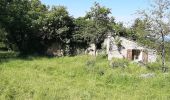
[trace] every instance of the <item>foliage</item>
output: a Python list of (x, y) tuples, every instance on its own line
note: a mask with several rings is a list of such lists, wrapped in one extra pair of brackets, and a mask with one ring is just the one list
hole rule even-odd
[(4, 28), (0, 27), (0, 42), (4, 42), (3, 43), (6, 41), (6, 37), (7, 33)]
[[(16, 46), (21, 53), (31, 52), (35, 50), (39, 51), (36, 49), (39, 48), (39, 40), (36, 36), (36, 32), (38, 32), (34, 30), (37, 29), (34, 27), (33, 22), (38, 18), (40, 14), (37, 14), (44, 11), (45, 7), (41, 9), (40, 7), (41, 3), (37, 0), (27, 1), (29, 0), (0, 0), (1, 7), (0, 11), (2, 11), (1, 15), (0, 16), (0, 21), (1, 23), (8, 33), (7, 36), (8, 42), (9, 40), (9, 45), (11, 49), (14, 49), (12, 45), (16, 45)], [(37, 10), (38, 9), (40, 10)]]
[(18, 55), (18, 53), (10, 51), (11, 52), (8, 52), (0, 51), (0, 60), (6, 58), (11, 58), (19, 56)]
[(150, 63), (145, 66), (150, 70), (154, 71), (158, 71), (162, 69), (160, 69), (161, 63), (159, 62), (155, 62), (157, 63)]
[(46, 14), (44, 18), (40, 18), (39, 21), (41, 23), (38, 23), (40, 27), (39, 28), (40, 38), (41, 38), (46, 49), (51, 45), (56, 42), (60, 44), (63, 50), (64, 49), (66, 53), (66, 51), (67, 45), (69, 48), (70, 42), (71, 44), (72, 34), (74, 29), (73, 18), (70, 16), (65, 7), (61, 6), (53, 6), (50, 11)]
[(123, 25), (123, 23), (118, 23), (116, 24), (112, 24), (113, 29), (114, 29), (116, 34), (120, 36), (127, 36), (126, 31), (126, 29)]
[(144, 37), (148, 35), (146, 29), (146, 20), (142, 20), (139, 18), (137, 18), (134, 22), (134, 24), (132, 26), (133, 31), (137, 34), (139, 38), (142, 37)]
[(0, 26), (0, 50), (4, 50), (8, 47), (6, 45), (8, 42), (6, 35), (7, 37), (7, 31), (6, 33), (5, 29)]
[(101, 6), (97, 3), (96, 2), (92, 8), (91, 6), (91, 10), (88, 12), (87, 13), (85, 17), (88, 22), (86, 23), (88, 23), (87, 26), (83, 29), (85, 30), (83, 30), (86, 36), (84, 37), (88, 38), (86, 40), (88, 39), (88, 42), (93, 43), (95, 43), (98, 47), (98, 45), (101, 46), (101, 44), (104, 40), (104, 39), (106, 36), (108, 32), (112, 30), (109, 14), (111, 13), (109, 8), (103, 7)]
[(3, 19), (0, 19), (2, 23), (7, 30), (9, 30), (9, 32), (8, 37), (11, 42), (16, 44), (17, 46), (18, 44), (18, 49), (23, 49), (21, 45), (25, 45), (25, 41), (27, 36), (28, 30), (29, 29), (26, 29), (30, 22), (29, 21), (27, 17), (27, 13), (29, 9), (29, 2), (26, 0), (22, 0), (21, 2), (17, 0), (11, 0), (13, 1), (8, 1), (7, 0), (6, 5), (4, 5), (7, 11), (6, 10), (6, 14), (4, 14), (0, 17)]
[(122, 47), (122, 40), (120, 40), (120, 37), (115, 37), (115, 41), (114, 41), (116, 44), (118, 48)]
[(17, 50), (22, 53), (35, 53), (33, 52), (41, 53), (46, 52), (46, 51), (53, 43), (57, 42), (61, 44), (63, 50), (68, 49), (70, 49), (69, 50), (77, 48), (84, 48), (88, 46), (88, 44), (92, 43), (92, 42), (96, 44), (98, 46), (96, 47), (101, 46), (101, 43), (109, 30), (113, 30), (111, 24), (115, 24), (114, 19), (113, 17), (109, 17), (110, 12), (111, 13), (109, 8), (103, 7), (96, 3), (94, 5), (91, 9), (86, 15), (86, 16), (81, 18), (75, 19), (74, 18), (70, 16), (65, 7), (61, 6), (54, 6), (50, 9), (49, 10), (48, 6), (42, 4), (41, 1), (37, 0), (29, 0), (31, 1), (25, 0), (10, 0), (8, 1), (4, 0), (0, 0), (1, 4), (0, 11), (2, 11), (1, 15), (0, 16), (0, 24), (4, 27), (8, 34), (6, 35), (7, 39), (9, 42), (9, 48), (14, 49), (12, 50)]
[(97, 49), (102, 49), (101, 45), (107, 35), (107, 34), (111, 33), (113, 35), (117, 35), (125, 37), (136, 40), (142, 44), (147, 45), (153, 48), (159, 48), (160, 51), (160, 46), (158, 46), (159, 42), (155, 42), (155, 40), (147, 39), (145, 38), (148, 33), (145, 26), (149, 26), (147, 18), (141, 19), (137, 19), (132, 27), (128, 28), (124, 27), (123, 23), (116, 23), (114, 17), (109, 15), (112, 13), (110, 9), (95, 2), (91, 9), (87, 12), (85, 16), (77, 18), (71, 17), (65, 6), (54, 6), (50, 8), (46, 5), (42, 4), (40, 0), (0, 0), (0, 43), (4, 45), (8, 50), (18, 51), (23, 54), (32, 54), (36, 53), (41, 54), (45, 54), (50, 47), (53, 43), (57, 43), (61, 45), (60, 47), (64, 52), (64, 54), (73, 55), (79, 54), (79, 53), (84, 51), (91, 43), (95, 43)]
[(158, 37), (162, 35), (163, 33), (164, 35), (169, 33), (169, 22), (166, 20), (170, 19), (168, 17), (169, 11), (168, 13), (170, 6), (170, 1), (168, 0), (154, 0), (156, 1), (152, 2), (151, 8), (148, 10), (139, 11), (139, 14), (143, 15), (142, 18), (144, 18), (144, 23), (146, 24), (145, 26), (146, 30), (147, 30), (156, 37)]
[(49, 12), (45, 17), (46, 18), (41, 19), (40, 25), (41, 24), (42, 26), (40, 28), (41, 37), (45, 40), (52, 41), (59, 41), (65, 43), (67, 43), (71, 37), (71, 31), (74, 29), (71, 29), (73, 25), (72, 18), (71, 18), (66, 10), (66, 8), (62, 6), (57, 6), (55, 7), (56, 6), (52, 7), (50, 11)]
[(162, 40), (161, 44), (162, 48), (161, 47), (162, 51), (162, 71), (164, 72), (166, 71), (165, 64), (165, 41), (164, 39), (165, 35), (169, 33), (170, 32), (169, 27), (170, 25), (168, 21), (166, 20), (169, 20), (169, 17), (166, 16), (169, 16), (170, 2), (169, 0), (156, 0), (152, 3), (151, 8), (152, 9), (140, 11), (139, 13), (143, 16), (146, 21), (146, 28), (150, 33), (150, 34), (154, 36), (154, 38), (158, 38), (159, 40), (160, 36)]
[(8, 48), (19, 52), (25, 54), (41, 53), (45, 53), (50, 46), (54, 43), (60, 44), (60, 49), (64, 49), (65, 54), (71, 53), (72, 54), (76, 54), (76, 51), (80, 51), (86, 49), (91, 43), (95, 43), (97, 49), (102, 49), (101, 45), (108, 33), (109, 32), (113, 34), (115, 30), (119, 34), (127, 34), (126, 29), (122, 23), (116, 24), (114, 17), (110, 16), (111, 12), (110, 9), (100, 5), (100, 4), (95, 2), (94, 4), (84, 17), (76, 18), (72, 17), (64, 6), (54, 6), (49, 9), (49, 7), (43, 4), (42, 4), (40, 0), (0, 0), (0, 12), (1, 10), (0, 19), (0, 25), (2, 26), (1, 31), (4, 35), (1, 34), (1, 39), (5, 40)]
[(124, 68), (128, 66), (129, 65), (129, 61), (128, 61), (124, 59), (125, 60), (119, 59), (114, 59), (116, 58), (112, 59), (112, 61), (110, 63), (111, 68), (115, 68), (119, 67)]
[(170, 43), (165, 43), (166, 53), (166, 60), (169, 61), (170, 61)]
[(73, 35), (73, 40), (72, 41), (74, 42), (84, 44), (82, 43), (87, 44), (88, 42), (89, 41), (90, 41), (88, 37), (87, 38), (87, 34), (85, 30), (87, 30), (85, 28), (89, 27), (90, 21), (86, 20), (84, 17), (80, 17), (74, 20), (74, 24), (76, 25), (75, 28)]

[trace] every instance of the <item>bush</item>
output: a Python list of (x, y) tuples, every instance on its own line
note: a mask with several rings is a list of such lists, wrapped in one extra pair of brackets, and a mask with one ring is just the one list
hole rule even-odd
[(96, 61), (94, 60), (88, 60), (85, 64), (85, 69), (87, 72), (91, 72), (92, 70), (92, 73), (95, 69), (95, 65)]
[(88, 74), (95, 74), (101, 76), (103, 76), (105, 73), (105, 69), (102, 65), (101, 67), (101, 64), (97, 64), (99, 63), (95, 60), (93, 59), (89, 60), (88, 60), (85, 65), (85, 69)]
[(8, 52), (2, 51), (4, 52), (0, 52), (0, 59), (3, 58), (11, 58), (19, 56), (18, 55), (18, 53), (14, 52)]
[(129, 62), (127, 60), (123, 59), (124, 60), (120, 59), (114, 59), (110, 62), (110, 66), (113, 68), (120, 67), (124, 68), (128, 66), (129, 64)]
[(97, 57), (98, 61), (100, 59), (102, 59), (100, 60), (107, 59), (107, 54), (99, 54)]
[(86, 66), (94, 66), (96, 62), (94, 61), (96, 60), (89, 60), (86, 62)]
[(150, 70), (153, 71), (161, 70), (161, 65), (162, 67), (161, 63), (157, 62), (153, 63), (149, 63), (145, 66)]

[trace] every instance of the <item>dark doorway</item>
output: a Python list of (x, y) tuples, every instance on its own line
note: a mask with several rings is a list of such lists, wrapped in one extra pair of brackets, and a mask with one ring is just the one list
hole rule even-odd
[(136, 60), (140, 58), (139, 57), (141, 50), (137, 49), (133, 49), (132, 52), (132, 60)]
[[(128, 60), (139, 61), (139, 60), (143, 62), (143, 63), (147, 63), (148, 61), (148, 51), (147, 50), (135, 49), (128, 49), (127, 52), (127, 58)], [(142, 57), (143, 58), (139, 58), (141, 54)], [(141, 51), (142, 52), (142, 56), (141, 53)]]

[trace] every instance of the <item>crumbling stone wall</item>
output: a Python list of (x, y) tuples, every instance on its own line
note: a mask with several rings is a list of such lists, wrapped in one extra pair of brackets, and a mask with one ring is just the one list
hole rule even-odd
[[(128, 60), (128, 52), (129, 54), (128, 50), (140, 50), (140, 56), (139, 54), (138, 59), (136, 59), (134, 60), (138, 62), (139, 61), (151, 62), (155, 62), (157, 58), (156, 50), (149, 49), (145, 47), (139, 45), (135, 42), (122, 37), (120, 37), (121, 43), (121, 48), (117, 46), (115, 42), (115, 38), (111, 36), (109, 36), (105, 39), (104, 43), (104, 47), (105, 45), (107, 49), (108, 60), (111, 60), (113, 58), (127, 58)], [(144, 51), (147, 51), (147, 53), (144, 53)], [(133, 60), (132, 58), (131, 60)]]

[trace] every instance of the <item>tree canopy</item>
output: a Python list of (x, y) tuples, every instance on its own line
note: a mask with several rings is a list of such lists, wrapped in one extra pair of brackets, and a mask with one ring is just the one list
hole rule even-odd
[(65, 6), (56, 6), (50, 7), (46, 5), (42, 4), (40, 0), (0, 0), (0, 12), (1, 10), (0, 17), (0, 40), (6, 42), (8, 48), (14, 50), (18, 51), (21, 53), (45, 53), (50, 46), (51, 45), (56, 42), (62, 45), (64, 50), (66, 48), (72, 49), (79, 48), (86, 48), (89, 44), (93, 43), (96, 45), (96, 49), (100, 49), (101, 45), (108, 33), (108, 32), (112, 33), (116, 32), (119, 36), (127, 36), (131, 37), (133, 32), (129, 29), (124, 27), (122, 23), (116, 23), (114, 18), (111, 14), (111, 10), (110, 9), (95, 2), (91, 9), (87, 12), (85, 16), (77, 18), (71, 17)]
[(139, 11), (139, 14), (141, 14), (143, 18), (144, 18), (146, 22), (144, 23), (146, 23), (145, 27), (149, 34), (153, 36), (155, 39), (159, 39), (161, 38), (162, 40), (161, 45), (162, 55), (161, 53), (162, 57), (162, 69), (165, 73), (166, 69), (165, 64), (165, 38), (164, 40), (166, 33), (167, 35), (170, 31), (170, 24), (168, 20), (169, 20), (170, 6), (170, 1), (168, 0), (154, 0), (154, 2), (152, 2), (152, 4), (149, 10), (145, 10)]

